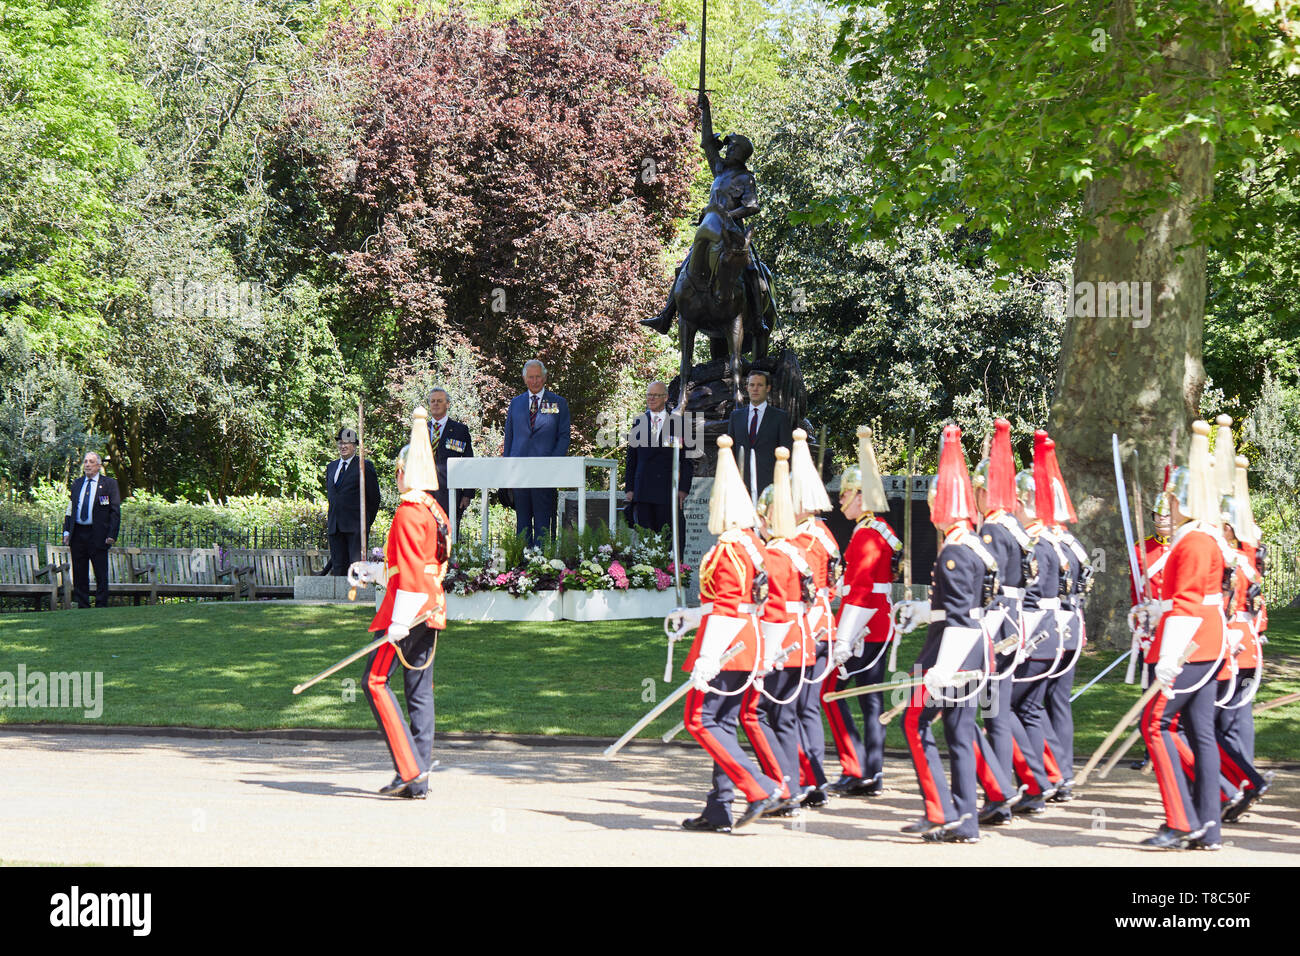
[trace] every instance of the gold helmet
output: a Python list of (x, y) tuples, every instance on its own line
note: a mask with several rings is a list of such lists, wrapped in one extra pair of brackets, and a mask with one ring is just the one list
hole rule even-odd
[(1015, 481), (1016, 497), (1028, 518), (1033, 519), (1037, 517), (1036, 500), (1036, 483), (1032, 470), (1025, 469), (1015, 474)]

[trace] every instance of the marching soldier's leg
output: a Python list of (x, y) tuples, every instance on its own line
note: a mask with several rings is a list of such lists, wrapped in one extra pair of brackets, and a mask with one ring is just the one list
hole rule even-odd
[[(401, 643), (403, 654), (411, 667), (404, 669), (404, 694), (410, 721), (410, 728), (414, 751), (421, 776), (426, 775), (432, 765), (432, 756), (435, 728), (435, 711), (433, 691), (433, 665), (424, 666), (434, 656), (438, 631), (421, 624)], [(413, 796), (418, 796), (427, 790), (427, 778), (409, 788)]]
[[(864, 787), (863, 792), (869, 795), (879, 794), (883, 788), (883, 760), (887, 727), (879, 722), (884, 710), (884, 692), (862, 695), (858, 698), (863, 718), (862, 746)], [(887, 667), (887, 653), (879, 653), (876, 663), (858, 676), (859, 686), (885, 682)], [(873, 650), (872, 645), (868, 645), (868, 651)]]
[(1013, 704), (1029, 745), (1022, 755), (1033, 781), (1028, 795), (1017, 804), (1014, 811), (1019, 814), (1043, 812), (1045, 803), (1044, 794), (1050, 787), (1043, 759), (1047, 727), (1047, 719), (1043, 701), (1046, 689), (1044, 679), (1035, 679), (1048, 672), (1052, 663), (1047, 660), (1029, 660), (1017, 669), (1016, 677), (1026, 679), (1014, 685)]
[[(742, 792), (751, 804), (761, 802), (780, 791), (780, 783), (767, 777), (740, 747), (737, 735), (742, 696), (738, 694), (701, 693), (693, 689), (686, 695), (685, 722), (687, 731), (704, 747), (724, 773)], [(724, 691), (737, 691), (748, 675), (738, 672), (723, 672), (714, 679), (713, 685)], [(712, 816), (703, 818), (714, 824), (720, 823), (720, 811), (714, 806)], [(731, 826), (731, 813), (729, 804), (726, 808), (726, 826)]]
[(1059, 789), (1053, 800), (1060, 803), (1073, 797), (1067, 793), (1074, 776), (1074, 725), (1070, 698), (1074, 681), (1075, 665), (1065, 672), (1049, 680), (1045, 703), (1050, 724), (1054, 731), (1055, 741), (1052, 745), (1053, 754), (1065, 786), (1064, 790)]
[(398, 663), (393, 643), (385, 643), (372, 652), (367, 661), (363, 679), (363, 692), (384, 737), (400, 781), (413, 781), (423, 772), (416, 755), (414, 742), (410, 730), (389, 684), (390, 675)]
[[(1195, 777), (1192, 783), (1192, 794), (1201, 831), (1196, 846), (1217, 849), (1221, 844), (1219, 783), (1220, 779), (1220, 754), (1215, 735), (1215, 702), (1216, 682), (1211, 678), (1196, 692), (1188, 695), (1191, 699), (1182, 711), (1184, 728), (1195, 759)], [(1190, 664), (1184, 669), (1195, 671), (1198, 679), (1217, 666), (1217, 661), (1200, 665)]]
[[(1155, 695), (1144, 710), (1142, 716), (1142, 727), (1164, 807), (1165, 821), (1159, 832), (1144, 844), (1165, 847), (1183, 847), (1200, 825), (1191, 787), (1178, 752), (1177, 734), (1173, 725), (1190, 702), (1193, 695), (1185, 693), (1169, 698), (1162, 692)], [(1187, 664), (1174, 682), (1174, 689), (1189, 689), (1206, 671), (1205, 665)], [(1216, 750), (1213, 760), (1215, 797), (1214, 818), (1218, 821), (1218, 763)]]
[[(864, 774), (864, 758), (862, 741), (852, 716), (848, 700), (827, 701), (822, 700), (841, 770), (841, 778), (828, 787), (833, 792), (845, 792), (851, 787), (858, 786)], [(823, 697), (840, 689), (842, 681), (839, 675), (839, 668), (834, 668), (824, 682), (821, 693)], [(856, 657), (846, 662), (844, 666), (850, 673), (864, 664), (862, 658)]]
[[(977, 840), (979, 836), (977, 801), (976, 737), (978, 729), (976, 718), (978, 706), (973, 698), (959, 704), (945, 704), (942, 709), (945, 736), (949, 752), (952, 803), (959, 823), (946, 834), (950, 840)], [(960, 696), (970, 691), (970, 686), (954, 691), (954, 696)]]
[(904, 832), (923, 833), (956, 820), (957, 815), (931, 727), (932, 718), (938, 713), (938, 708), (927, 702), (927, 692), (923, 685), (913, 689), (911, 700), (903, 715), (903, 727), (924, 803), (925, 819), (905, 827)]
[(820, 695), (821, 684), (810, 679), (825, 671), (828, 654), (826, 641), (818, 645), (815, 666), (806, 669), (805, 682), (797, 699), (800, 728), (800, 745), (801, 785), (822, 789), (828, 781), (824, 771), (825, 751), (825, 733), (823, 727)]
[[(788, 781), (786, 769), (781, 764), (780, 747), (772, 721), (772, 713), (766, 704), (770, 704), (756, 686), (752, 685), (743, 695), (740, 720), (763, 772), (772, 779)], [(780, 795), (787, 800), (792, 793), (784, 786)]]

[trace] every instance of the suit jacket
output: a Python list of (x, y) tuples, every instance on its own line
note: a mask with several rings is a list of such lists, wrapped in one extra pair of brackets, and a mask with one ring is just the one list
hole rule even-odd
[[(120, 527), (120, 492), (115, 479), (107, 476), (101, 470), (91, 507), (92, 548), (99, 550), (107, 547), (107, 538), (117, 539)], [(63, 524), (63, 532), (70, 534), (76, 526), (75, 512), (79, 503), (83, 484), (88, 480), (83, 474), (73, 482), (69, 504)]]
[[(329, 503), (327, 529), (327, 534), (360, 533), (360, 471), (357, 465), (358, 456), (354, 455), (338, 482), (334, 481), (335, 471), (339, 464), (339, 459), (334, 459), (326, 467), (323, 479)], [(365, 462), (366, 492), (366, 531), (370, 529), (380, 505), (380, 491), (377, 476), (373, 462), (369, 458)]]
[[(444, 431), (440, 435), (438, 441), (433, 447), (440, 488), (433, 495), (444, 511), (448, 511), (447, 462), (449, 458), (458, 458), (473, 457), (472, 439), (468, 426), (461, 422), (448, 418)], [(459, 507), (462, 511), (474, 497), (473, 490), (463, 490), (458, 495)], [(433, 421), (429, 424), (431, 442), (433, 438)]]
[(539, 412), (531, 428), (529, 422), (531, 395), (526, 392), (512, 399), (508, 411), (505, 428), (504, 457), (561, 457), (567, 455), (570, 439), (570, 414), (566, 400), (548, 389), (544, 389), (541, 395)]
[[(668, 442), (670, 428), (674, 437), (683, 438), (683, 423), (680, 416), (668, 415), (657, 441), (654, 436), (650, 413), (647, 411), (637, 419), (630, 434), (627, 448), (625, 490), (633, 492), (635, 502), (665, 505), (671, 504), (672, 472), (672, 449)], [(693, 478), (693, 464), (683, 445), (679, 450), (679, 491), (689, 492)]]
[[(752, 407), (747, 403), (732, 413), (727, 430), (734, 443), (733, 452), (744, 477), (745, 486), (759, 494), (772, 482), (775, 462), (775, 451), (777, 447), (791, 448), (793, 428), (788, 413), (775, 407), (769, 402), (763, 413), (753, 448), (756, 465), (751, 465), (749, 442), (749, 420)], [(751, 467), (756, 471), (756, 482), (751, 483)]]

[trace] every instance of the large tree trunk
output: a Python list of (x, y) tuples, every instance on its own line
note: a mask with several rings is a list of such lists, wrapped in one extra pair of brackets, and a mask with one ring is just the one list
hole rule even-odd
[[(1107, 217), (1122, 190), (1145, 185), (1131, 169), (1122, 180), (1099, 180), (1087, 190), (1085, 217), (1099, 229), (1099, 236), (1079, 243), (1074, 266), (1075, 294), (1066, 329), (1049, 430), (1057, 441), (1063, 471), (1080, 520), (1076, 531), (1098, 570), (1087, 621), (1089, 635), (1127, 645), (1126, 613), (1130, 603), (1130, 575), (1114, 475), (1110, 435), (1118, 434), (1132, 508), (1132, 452), (1137, 449), (1147, 534), (1151, 533), (1151, 502), (1160, 491), (1173, 432), (1181, 458), (1186, 456), (1185, 437), (1197, 410), (1204, 377), (1202, 362), (1206, 248), (1193, 242), (1192, 214), (1199, 203), (1211, 196), (1214, 152), (1192, 134), (1173, 142), (1165, 157), (1166, 176), (1181, 185), (1181, 194), (1141, 223), (1146, 235), (1135, 243), (1123, 237), (1126, 226)], [(1088, 293), (1102, 283), (1149, 283), (1136, 309), (1130, 301), (1129, 315), (1078, 314), (1089, 311)], [(1207, 72), (1215, 67), (1209, 54), (1199, 56)], [(1188, 57), (1185, 46), (1176, 53)]]

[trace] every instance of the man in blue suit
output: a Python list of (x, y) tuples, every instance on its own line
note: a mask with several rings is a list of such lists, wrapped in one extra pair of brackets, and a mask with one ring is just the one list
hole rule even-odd
[[(513, 398), (509, 407), (505, 428), (504, 457), (561, 457), (567, 455), (570, 439), (570, 415), (566, 400), (545, 387), (547, 375), (545, 366), (536, 358), (524, 364), (522, 375), (528, 391)], [(556, 506), (556, 491), (552, 488), (521, 488), (514, 491), (517, 531), (525, 535), (529, 545), (537, 544), (542, 537), (553, 531)]]

